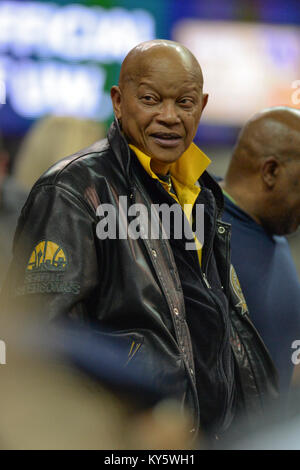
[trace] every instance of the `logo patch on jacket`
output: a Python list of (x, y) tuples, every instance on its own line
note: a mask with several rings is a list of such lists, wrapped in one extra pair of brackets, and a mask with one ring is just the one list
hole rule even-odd
[(80, 284), (77, 282), (65, 280), (65, 273), (68, 267), (68, 262), (66, 252), (64, 248), (53, 241), (43, 240), (38, 243), (34, 248), (31, 254), (28, 262), (26, 268), (24, 285), (17, 290), (17, 295), (41, 293), (65, 293), (78, 294), (80, 291)]
[(235, 307), (241, 308), (240, 309), (242, 314), (245, 314), (248, 310), (247, 304), (241, 288), (239, 280), (233, 265), (231, 265), (230, 270), (230, 281), (236, 302)]
[(49, 241), (41, 241), (34, 249), (30, 257), (29, 261), (27, 265), (27, 271), (41, 272), (50, 271), (62, 271), (66, 268), (67, 264), (67, 259), (62, 247), (53, 242)]

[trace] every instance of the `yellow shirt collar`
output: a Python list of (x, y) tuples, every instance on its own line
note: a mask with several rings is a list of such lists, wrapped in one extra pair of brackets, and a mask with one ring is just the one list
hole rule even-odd
[[(172, 164), (170, 168), (170, 173), (180, 182), (185, 185), (190, 186), (194, 185), (206, 169), (211, 162), (211, 160), (192, 142), (188, 148), (177, 161)], [(134, 151), (142, 165), (149, 175), (153, 178), (159, 179), (158, 177), (151, 168), (151, 158), (143, 152), (131, 144), (128, 146)]]
[[(211, 162), (211, 161), (193, 142), (178, 160), (171, 165), (170, 170), (173, 183), (176, 191), (176, 195), (170, 192), (167, 184), (158, 178), (151, 168), (151, 158), (134, 146), (130, 144), (130, 148), (134, 151), (137, 157), (147, 173), (153, 178), (158, 179), (167, 191), (181, 206), (184, 211), (187, 218), (191, 224), (192, 212), (193, 206), (200, 192), (201, 188), (195, 184)], [(201, 267), (202, 251), (202, 247), (195, 235), (195, 241), (197, 249), (199, 262)]]

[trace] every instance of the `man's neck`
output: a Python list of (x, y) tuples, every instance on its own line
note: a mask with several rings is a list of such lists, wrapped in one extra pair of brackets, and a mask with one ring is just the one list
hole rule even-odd
[(236, 185), (230, 185), (225, 179), (218, 183), (222, 189), (232, 202), (236, 205), (246, 213), (260, 225), (261, 223), (259, 218), (256, 213), (253, 197), (243, 190), (240, 186)]
[(152, 157), (151, 162), (151, 168), (153, 172), (157, 175), (167, 175), (169, 172), (171, 164), (159, 162), (156, 160), (155, 161)]

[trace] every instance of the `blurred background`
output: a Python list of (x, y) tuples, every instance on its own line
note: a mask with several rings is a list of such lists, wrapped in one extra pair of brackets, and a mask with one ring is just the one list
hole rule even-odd
[[(14, 1), (4, 0), (0, 5), (0, 185), (10, 183), (9, 191), (5, 191), (0, 200), (6, 201), (5, 192), (11, 195), (9, 211), (17, 215), (21, 201), (39, 175), (58, 159), (74, 152), (103, 137), (113, 117), (109, 93), (111, 86), (117, 83), (121, 63), (128, 51), (138, 43), (153, 38), (171, 39), (185, 44), (197, 57), (204, 71), (205, 91), (209, 93), (209, 101), (196, 137), (196, 142), (212, 159), (211, 172), (219, 176), (224, 175), (239, 129), (251, 115), (265, 107), (276, 105), (286, 105), (300, 108), (300, 5), (298, 0), (209, 0), (132, 0)], [(300, 272), (300, 250), (299, 233), (289, 238), (299, 274)]]

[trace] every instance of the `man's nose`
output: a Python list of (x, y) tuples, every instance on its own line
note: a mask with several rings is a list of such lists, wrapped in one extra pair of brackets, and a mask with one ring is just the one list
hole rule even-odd
[(160, 112), (157, 118), (159, 121), (164, 123), (168, 125), (172, 125), (176, 124), (180, 122), (180, 119), (178, 114), (178, 110), (175, 103), (171, 101), (164, 101), (166, 102), (162, 102), (160, 108)]

